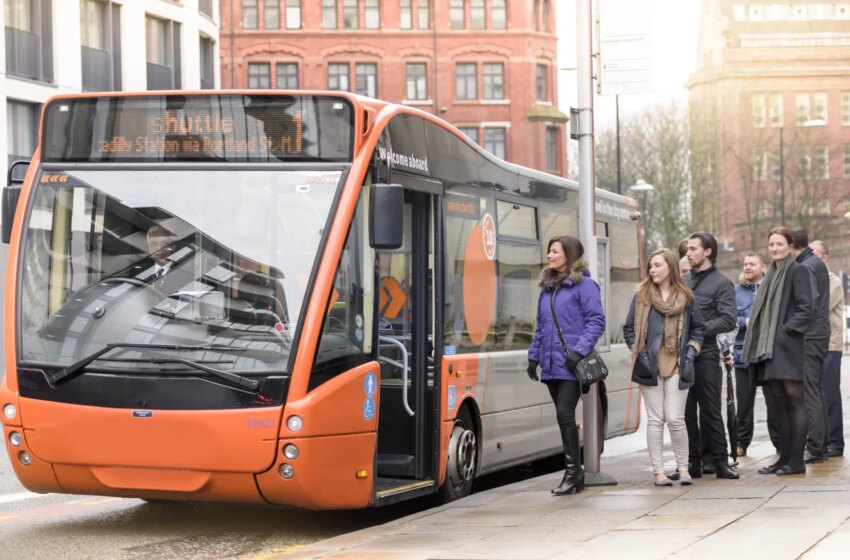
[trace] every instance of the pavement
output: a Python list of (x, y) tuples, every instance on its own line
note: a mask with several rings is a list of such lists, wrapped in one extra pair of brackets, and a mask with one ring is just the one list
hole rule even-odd
[[(850, 559), (850, 457), (832, 458), (821, 464), (809, 465), (805, 476), (758, 475), (758, 468), (775, 462), (774, 448), (766, 437), (764, 422), (758, 422), (756, 437), (739, 465), (740, 480), (719, 480), (713, 476), (696, 479), (693, 486), (656, 487), (645, 449), (602, 460), (602, 471), (618, 480), (616, 486), (588, 488), (578, 495), (554, 497), (548, 492), (560, 482), (561, 473), (554, 473), (498, 488), (387, 523), (287, 551), (274, 559), (449, 560), (515, 560), (627, 558), (631, 560), (652, 559), (807, 559)], [(665, 465), (671, 473), (675, 465), (669, 446), (665, 444)], [(844, 411), (850, 410), (850, 399), (845, 399)]]

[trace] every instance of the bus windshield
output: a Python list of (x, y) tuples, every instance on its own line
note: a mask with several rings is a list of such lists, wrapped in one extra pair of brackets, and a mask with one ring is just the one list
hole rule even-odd
[[(301, 314), (309, 279), (343, 170), (326, 171), (264, 170), (184, 170), (68, 169), (40, 173), (26, 229), (20, 295), (20, 361), (62, 368), (108, 345), (120, 343), (197, 345), (239, 347), (240, 353), (203, 350), (179, 355), (221, 369), (255, 372), (286, 369), (296, 325)], [(117, 350), (97, 360), (96, 367), (106, 370), (157, 370), (186, 367), (152, 359), (158, 356), (146, 349)]]

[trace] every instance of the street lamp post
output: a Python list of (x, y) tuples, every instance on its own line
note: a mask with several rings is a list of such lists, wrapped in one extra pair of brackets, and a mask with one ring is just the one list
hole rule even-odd
[(655, 190), (653, 185), (647, 183), (642, 179), (638, 179), (635, 184), (629, 187), (630, 191), (642, 193), (641, 212), (641, 219), (643, 231), (642, 242), (642, 252), (645, 259), (648, 249), (648, 238), (647, 221), (646, 216), (648, 216), (647, 211), (647, 207), (648, 193)]

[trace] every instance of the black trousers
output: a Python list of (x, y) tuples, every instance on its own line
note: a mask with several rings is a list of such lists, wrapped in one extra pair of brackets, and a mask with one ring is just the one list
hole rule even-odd
[(723, 375), (721, 369), (719, 351), (710, 347), (707, 352), (704, 345), (703, 352), (695, 359), (695, 384), (689, 391), (686, 404), (685, 417), (689, 440), (689, 461), (696, 465), (701, 465), (703, 460), (703, 441), (706, 448), (711, 454), (711, 458), (706, 457), (706, 461), (715, 462), (725, 461), (728, 454), (727, 443), (721, 410), (721, 392)]
[(565, 380), (549, 380), (545, 382), (555, 405), (557, 421), (560, 427), (565, 428), (572, 428), (577, 426), (576, 419), (576, 409), (581, 393), (578, 382)]
[[(736, 415), (738, 428), (737, 433), (738, 440), (737, 445), (746, 451), (752, 441), (754, 430), (754, 407), (757, 388), (750, 384), (748, 369), (735, 367), (736, 395)], [(776, 407), (771, 392), (764, 387), (762, 391), (767, 409), (767, 423), (768, 431), (771, 441), (777, 450), (780, 446), (780, 440), (776, 412)]]
[(825, 451), (824, 446), (826, 435), (827, 418), (822, 387), (822, 372), (824, 360), (828, 349), (828, 339), (818, 339), (814, 340), (806, 339), (805, 344), (804, 383), (804, 397), (805, 405), (808, 415), (808, 436), (806, 440), (806, 447), (812, 455), (823, 455)]
[(829, 447), (843, 451), (844, 447), (843, 424), (843, 414), (840, 385), (841, 379), (841, 365), (842, 351), (828, 351), (824, 363), (822, 378), (822, 388), (828, 417), (826, 437)]

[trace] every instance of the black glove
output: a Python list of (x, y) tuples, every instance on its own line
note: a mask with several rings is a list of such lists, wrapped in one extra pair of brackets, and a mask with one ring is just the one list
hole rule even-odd
[(650, 359), (648, 353), (644, 351), (639, 354), (637, 358), (640, 363), (642, 367), (636, 367), (635, 371), (639, 377), (648, 379), (652, 379), (652, 368)]
[(580, 360), (584, 359), (584, 356), (574, 351), (569, 351), (566, 356), (566, 361), (568, 369), (575, 372), (577, 366)]
[(695, 382), (695, 374), (694, 359), (697, 354), (697, 349), (689, 345), (686, 351), (684, 364), (680, 377), (682, 383), (689, 384)]
[(538, 362), (533, 360), (529, 360), (527, 368), (527, 373), (529, 378), (533, 381), (539, 381), (539, 377), (537, 373)]
[(688, 345), (687, 348), (686, 352), (685, 359), (689, 361), (693, 361), (697, 355), (697, 351), (695, 347)]

